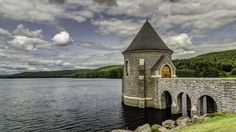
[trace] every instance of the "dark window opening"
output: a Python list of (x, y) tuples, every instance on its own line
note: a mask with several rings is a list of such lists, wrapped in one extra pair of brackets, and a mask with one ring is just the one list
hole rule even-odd
[(127, 59), (125, 62), (125, 70), (126, 76), (129, 76), (129, 63)]

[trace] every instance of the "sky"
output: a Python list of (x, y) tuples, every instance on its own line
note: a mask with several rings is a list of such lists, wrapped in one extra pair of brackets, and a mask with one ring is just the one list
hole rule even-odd
[(43, 71), (88, 68), (95, 68), (108, 65), (119, 64), (123, 64), (123, 56), (121, 53), (126, 49), (147, 19), (152, 25), (169, 48), (174, 51), (173, 56), (174, 59), (187, 58), (209, 52), (232, 49), (236, 49), (236, 1), (230, 0), (135, 0), (0, 0), (0, 75), (18, 73), (28, 71)]

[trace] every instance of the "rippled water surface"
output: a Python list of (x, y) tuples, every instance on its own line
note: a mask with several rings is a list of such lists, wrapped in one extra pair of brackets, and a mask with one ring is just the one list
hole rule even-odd
[(77, 131), (81, 132), (86, 131), (90, 132), (97, 131), (110, 131), (116, 128), (124, 128), (133, 129), (147, 122), (151, 124), (155, 123), (159, 123), (163, 120), (170, 117), (167, 113), (167, 111), (159, 111), (155, 109), (141, 109), (125, 106), (121, 104), (121, 80), (113, 79), (0, 79), (0, 131)]

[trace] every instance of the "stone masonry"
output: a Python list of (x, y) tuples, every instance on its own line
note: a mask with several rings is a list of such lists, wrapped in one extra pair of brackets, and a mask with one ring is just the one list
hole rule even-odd
[[(200, 100), (199, 100), (202, 96), (207, 95), (214, 99), (216, 103), (217, 108), (217, 112), (236, 112), (236, 79), (230, 78), (157, 78), (157, 82), (158, 84), (155, 91), (156, 98), (156, 102), (155, 103), (156, 107), (162, 109), (161, 102), (161, 95), (164, 91), (168, 91), (171, 95), (172, 99), (172, 112), (173, 114), (177, 114), (179, 112), (178, 103), (179, 103), (177, 98), (180, 93), (186, 93), (190, 98), (191, 104), (192, 114), (200, 114)], [(196, 108), (196, 111), (193, 109)]]
[(171, 58), (173, 51), (168, 48), (155, 31), (149, 22), (147, 20), (128, 48), (123, 52), (124, 58), (124, 69), (122, 83), (122, 102), (126, 105), (142, 108), (151, 107), (159, 109), (165, 109), (170, 107), (173, 114), (182, 113), (183, 116), (199, 114), (203, 114), (217, 112), (236, 112), (236, 79), (230, 78), (177, 78), (175, 74), (176, 69), (171, 60)]

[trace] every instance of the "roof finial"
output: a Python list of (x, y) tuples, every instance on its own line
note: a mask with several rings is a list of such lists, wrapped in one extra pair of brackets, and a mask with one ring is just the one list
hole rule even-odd
[(146, 17), (146, 23), (148, 21), (148, 17)]

